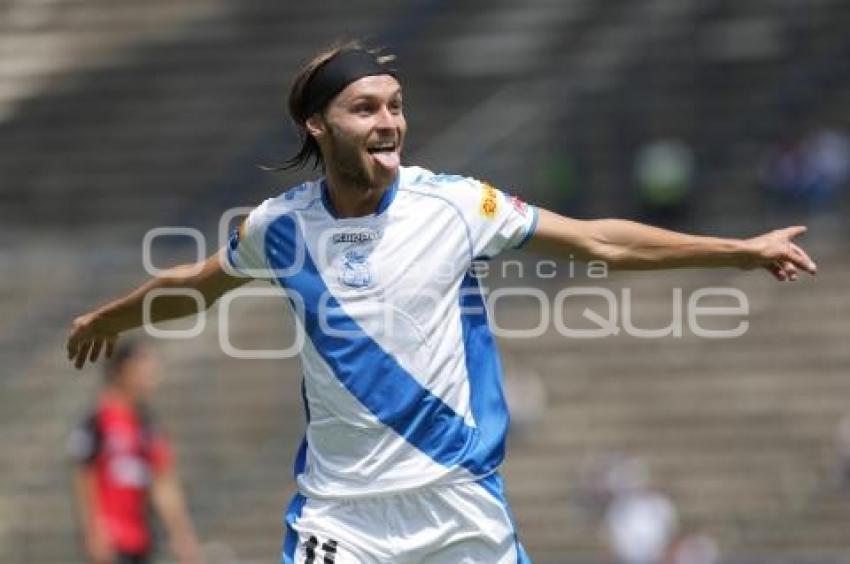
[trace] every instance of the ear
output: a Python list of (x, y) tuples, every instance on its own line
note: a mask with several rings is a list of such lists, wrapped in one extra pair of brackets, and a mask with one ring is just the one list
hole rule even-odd
[(325, 121), (319, 113), (316, 113), (309, 117), (305, 123), (305, 127), (308, 134), (312, 136), (317, 140), (325, 135), (327, 128)]

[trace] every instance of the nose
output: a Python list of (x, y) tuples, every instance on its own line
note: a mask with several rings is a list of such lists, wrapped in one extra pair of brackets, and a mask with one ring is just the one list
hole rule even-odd
[(382, 106), (380, 110), (377, 114), (377, 127), (381, 129), (395, 129), (395, 117), (392, 113), (387, 106)]

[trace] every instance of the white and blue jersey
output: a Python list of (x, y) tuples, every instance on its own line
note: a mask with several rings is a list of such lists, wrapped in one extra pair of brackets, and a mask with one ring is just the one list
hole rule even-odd
[[(478, 180), (434, 173), (418, 167), (402, 167), (394, 183), (385, 191), (375, 215), (340, 219), (334, 212), (324, 181), (308, 182), (262, 204), (252, 211), (230, 242), (227, 252), (229, 265), (247, 276), (269, 279), (284, 289), (306, 337), (301, 355), (304, 373), (303, 391), (308, 419), (306, 435), (296, 461), (296, 479), (300, 492), (312, 500), (364, 499), (421, 488), (479, 482), (497, 497), (502, 494), (495, 478), (487, 479), (502, 463), (509, 418), (501, 383), (501, 366), (477, 280), (469, 271), (474, 260), (493, 257), (505, 249), (518, 248), (534, 233), (538, 210)], [(295, 500), (287, 518), (292, 525), (306, 499)]]

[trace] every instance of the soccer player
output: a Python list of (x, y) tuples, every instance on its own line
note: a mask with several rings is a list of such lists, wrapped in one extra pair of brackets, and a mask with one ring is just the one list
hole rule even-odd
[(130, 341), (120, 344), (106, 365), (104, 386), (94, 410), (71, 435), (70, 451), (77, 464), (74, 473), (75, 492), (83, 529), (85, 548), (92, 564), (142, 564), (150, 561), (153, 549), (148, 507), (151, 501), (163, 519), (175, 551), (182, 562), (196, 562), (197, 544), (193, 527), (186, 510), (182, 488), (173, 467), (171, 449), (165, 437), (155, 429), (145, 403), (155, 386), (157, 362), (152, 349), (135, 342)]
[[(796, 279), (799, 270), (815, 273), (815, 264), (793, 240), (805, 227), (792, 227), (741, 240), (687, 235), (621, 220), (578, 221), (527, 205), (478, 180), (401, 165), (406, 128), (401, 81), (391, 60), (354, 42), (321, 52), (298, 73), (290, 92), (289, 111), (303, 134), (303, 145), (290, 165), (320, 164), (325, 175), (267, 200), (252, 211), (222, 250), (199, 264), (175, 267), (130, 293), (74, 320), (66, 348), (78, 369), (112, 347), (119, 334), (143, 323), (142, 301), (152, 290), (180, 288), (199, 291), (208, 306), (223, 294), (255, 277), (269, 280), (283, 289), (307, 338), (301, 354), (308, 429), (294, 466), (299, 491), (287, 509), (282, 562), (508, 563), (529, 561), (516, 536), (497, 470), (503, 459), (508, 414), (501, 387), (501, 367), (476, 278), (469, 271), (474, 260), (494, 257), (504, 249), (521, 247), (553, 257), (605, 260), (614, 269), (658, 269), (680, 267), (764, 267), (780, 280)], [(193, 298), (169, 295), (153, 300), (149, 314), (154, 322), (196, 313)]]

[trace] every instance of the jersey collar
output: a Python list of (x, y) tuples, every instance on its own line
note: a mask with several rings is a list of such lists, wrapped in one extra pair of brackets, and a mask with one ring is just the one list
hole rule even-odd
[[(386, 211), (394, 199), (397, 192), (400, 181), (401, 171), (399, 170), (391, 184), (387, 188), (382, 195), (380, 199), (374, 216), (380, 215)], [(322, 202), (327, 212), (335, 219), (341, 219), (335, 209), (329, 196), (326, 178), (322, 178), (321, 183), (321, 194)], [(349, 219), (356, 219), (354, 218), (346, 218)]]

